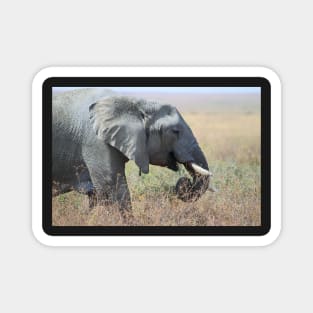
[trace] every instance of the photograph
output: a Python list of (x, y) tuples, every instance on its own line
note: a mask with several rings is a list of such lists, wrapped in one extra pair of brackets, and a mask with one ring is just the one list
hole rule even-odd
[(261, 226), (261, 87), (97, 87), (75, 87), (53, 86), (52, 94), (52, 226)]

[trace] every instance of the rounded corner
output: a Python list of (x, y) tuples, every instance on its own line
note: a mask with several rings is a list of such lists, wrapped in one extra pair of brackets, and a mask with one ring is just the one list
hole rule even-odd
[(32, 232), (33, 236), (39, 244), (44, 245), (44, 246), (49, 247), (53, 246), (51, 243), (51, 234), (48, 233), (44, 228), (45, 227), (38, 227), (37, 229), (37, 226), (33, 224), (32, 227)]
[(47, 81), (55, 75), (53, 74), (56, 68), (54, 67), (44, 67), (36, 72), (33, 77), (32, 81), (32, 85), (34, 89), (35, 88), (39, 85), (44, 85), (46, 81)]
[(276, 86), (277, 84), (281, 89), (281, 84), (282, 86), (280, 75), (273, 69), (268, 67), (262, 66), (264, 67), (258, 67), (258, 68), (263, 79), (265, 79), (271, 86), (273, 82)]
[(281, 232), (281, 226), (276, 225), (276, 227), (274, 228), (270, 227), (268, 231), (262, 236), (262, 246), (269, 246), (273, 244), (280, 238)]

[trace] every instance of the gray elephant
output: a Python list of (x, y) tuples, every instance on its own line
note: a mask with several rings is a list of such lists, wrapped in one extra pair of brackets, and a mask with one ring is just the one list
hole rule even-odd
[(137, 164), (140, 172), (149, 173), (149, 164), (166, 167), (174, 171), (178, 171), (178, 163), (183, 164), (193, 178), (192, 182), (186, 177), (180, 178), (176, 186), (176, 191), (179, 198), (184, 201), (196, 200), (209, 188), (211, 174), (206, 160), (191, 130), (177, 109), (173, 106), (144, 100), (120, 96), (105, 88), (87, 88), (65, 92), (53, 96), (52, 160), (52, 177), (57, 194), (75, 190), (89, 195), (90, 206), (95, 206), (95, 201), (104, 200), (117, 203), (121, 209), (127, 209), (131, 207), (130, 196), (125, 175), (125, 163), (132, 159)]

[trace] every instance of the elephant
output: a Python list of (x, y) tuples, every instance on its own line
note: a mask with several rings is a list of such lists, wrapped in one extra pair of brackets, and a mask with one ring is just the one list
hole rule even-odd
[(73, 190), (88, 195), (90, 208), (94, 207), (98, 201), (107, 201), (117, 204), (122, 211), (126, 210), (131, 211), (131, 200), (125, 173), (125, 163), (132, 159), (139, 168), (139, 173), (149, 174), (149, 164), (168, 168), (174, 171), (179, 170), (179, 164), (183, 164), (192, 177), (192, 181), (185, 177), (180, 178), (176, 185), (176, 191), (178, 198), (184, 201), (196, 201), (207, 189), (214, 191), (210, 186), (210, 178), (212, 174), (209, 169), (206, 159), (194, 135), (180, 113), (174, 106), (140, 98), (127, 97), (116, 93), (106, 88), (83, 88), (52, 95), (52, 178), (55, 189), (55, 195)]

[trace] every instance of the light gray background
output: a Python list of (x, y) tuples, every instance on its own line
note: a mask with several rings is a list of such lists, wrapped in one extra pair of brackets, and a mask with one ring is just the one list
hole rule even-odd
[[(1, 62), (1, 185), (1, 256), (0, 279), (1, 293), (0, 312), (6, 312), (107, 312), (257, 312), (294, 311), (309, 312), (312, 308), (312, 176), (312, 44), (312, 11), (309, 1), (185, 1), (96, 1), (90, 0), (81, 4), (77, 1), (2, 1), (0, 6)], [(127, 248), (47, 248), (36, 242), (31, 232), (31, 81), (35, 73), (42, 68), (51, 65), (257, 65), (270, 67), (279, 74), (283, 83), (284, 127), (284, 189), (283, 230), (280, 238), (273, 245), (263, 248)]]

